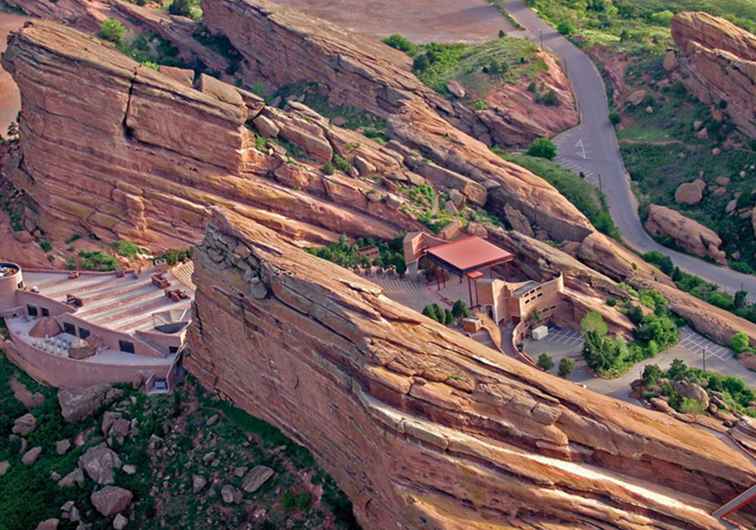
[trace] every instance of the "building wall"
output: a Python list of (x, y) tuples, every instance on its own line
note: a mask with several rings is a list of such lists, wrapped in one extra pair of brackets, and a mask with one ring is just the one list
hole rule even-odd
[(2, 263), (2, 265), (15, 267), (17, 270), (16, 274), (0, 278), (0, 313), (12, 310), (19, 305), (16, 300), (16, 294), (19, 283), (23, 281), (22, 271), (19, 267), (11, 263)]
[(2, 345), (11, 360), (35, 379), (55, 387), (81, 387), (101, 383), (133, 383), (146, 381), (150, 376), (166, 377), (170, 368), (169, 364), (156, 366), (132, 365), (112, 365), (75, 360), (67, 358), (55, 356), (37, 349), (17, 338)]

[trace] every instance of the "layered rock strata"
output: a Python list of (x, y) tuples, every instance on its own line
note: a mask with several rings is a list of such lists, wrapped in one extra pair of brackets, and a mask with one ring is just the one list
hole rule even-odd
[[(33, 200), (35, 221), (53, 238), (66, 238), (73, 233), (93, 234), (102, 240), (126, 239), (155, 246), (182, 245), (196, 241), (204, 228), (208, 205), (223, 204), (277, 229), (293, 239), (312, 242), (334, 241), (340, 233), (390, 238), (404, 230), (419, 229), (419, 223), (399, 210), (401, 201), (387, 201), (387, 193), (370, 195), (377, 185), (366, 179), (357, 179), (341, 174), (325, 175), (316, 168), (334, 150), (339, 150), (338, 138), (349, 138), (350, 131), (327, 131), (335, 140), (335, 148), (306, 112), (266, 110), (263, 100), (205, 75), (179, 78), (173, 69), (165, 75), (138, 64), (93, 38), (50, 22), (34, 20), (13, 36), (2, 62), (17, 82), (22, 92), (21, 143), (8, 177)], [(275, 116), (282, 135), (314, 156), (316, 165), (295, 162), (280, 145), (257, 150), (254, 134), (245, 123), (262, 114)], [(366, 138), (358, 151), (364, 156), (399, 167), (395, 157), (369, 149)], [(409, 179), (404, 171), (396, 171), (397, 178)], [(83, 85), (87, 87), (87, 98), (80, 97)], [(302, 185), (292, 185), (294, 179), (303, 181)]]
[(724, 101), (725, 111), (740, 130), (752, 137), (756, 137), (756, 36), (724, 19), (712, 16), (704, 12), (683, 12), (677, 14), (672, 20), (671, 26), (673, 38), (679, 49), (678, 60), (683, 82), (702, 102), (709, 104), (719, 104)]
[(503, 208), (504, 201), (519, 209), (534, 223), (538, 224), (555, 239), (581, 240), (593, 230), (586, 218), (551, 186), (531, 173), (498, 157), (482, 142), (473, 137), (487, 137), (488, 129), (463, 106), (445, 99), (424, 85), (411, 73), (410, 60), (406, 55), (381, 43), (294, 10), (255, 0), (204, 0), (204, 22), (213, 33), (225, 35), (244, 58), (243, 71), (249, 83), (262, 82), (272, 89), (304, 82), (317, 83), (325, 90), (331, 103), (356, 107), (387, 119), (394, 137), (436, 164), (497, 192), (488, 195), (493, 207)]
[(721, 239), (714, 231), (674, 210), (660, 205), (652, 204), (649, 208), (645, 226), (646, 230), (653, 236), (671, 238), (676, 244), (687, 252), (702, 257), (709, 258), (720, 264), (727, 265), (726, 253), (720, 249), (722, 243)]
[[(601, 396), (507, 358), (388, 299), (375, 284), (294, 248), (269, 230), (234, 213), (217, 211), (195, 256), (197, 293), (194, 324), (190, 331), (191, 355), (185, 360), (189, 370), (205, 384), (253, 414), (276, 425), (309, 448), (352, 499), (359, 520), (365, 528), (556, 528), (724, 528), (710, 511), (756, 482), (756, 467), (742, 452), (711, 434), (660, 414)], [(750, 511), (736, 523), (742, 528), (752, 527), (756, 521)]]

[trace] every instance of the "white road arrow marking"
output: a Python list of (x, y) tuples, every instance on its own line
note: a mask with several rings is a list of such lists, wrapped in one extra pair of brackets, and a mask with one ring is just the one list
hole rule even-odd
[(580, 153), (583, 159), (587, 159), (587, 156), (584, 144), (582, 138), (578, 140), (578, 141), (575, 145), (576, 147), (580, 149), (581, 153)]

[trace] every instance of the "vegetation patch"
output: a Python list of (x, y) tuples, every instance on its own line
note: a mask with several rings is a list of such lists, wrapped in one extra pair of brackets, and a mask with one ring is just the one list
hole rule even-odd
[(600, 376), (610, 378), (617, 377), (625, 372), (636, 363), (653, 357), (660, 352), (677, 343), (679, 339), (678, 325), (680, 324), (668, 309), (668, 301), (659, 293), (652, 290), (644, 290), (639, 293), (641, 303), (653, 311), (650, 314), (628, 300), (624, 301), (621, 309), (636, 326), (633, 341), (627, 342), (624, 338), (608, 335), (608, 327), (599, 313), (593, 311), (588, 313), (581, 322), (584, 341), (583, 355), (589, 367)]
[(756, 418), (756, 409), (753, 405), (756, 400), (756, 393), (747, 385), (743, 379), (733, 376), (726, 376), (713, 372), (687, 366), (682, 360), (675, 359), (667, 370), (662, 370), (656, 365), (652, 364), (645, 367), (642, 376), (642, 395), (647, 399), (654, 397), (663, 396), (672, 408), (682, 413), (691, 413), (704, 414), (708, 411), (699, 400), (682, 395), (679, 390), (681, 382), (700, 387), (718, 410), (729, 410)]
[(724, 18), (752, 32), (756, 32), (756, 4), (751, 0), (581, 0), (527, 0), (528, 5), (534, 9), (544, 18), (579, 45), (595, 45), (610, 46), (618, 50), (631, 53), (662, 53), (671, 42), (669, 26), (673, 15), (681, 11), (705, 11)]
[(98, 251), (85, 251), (83, 250), (79, 252), (77, 257), (69, 257), (66, 261), (66, 267), (70, 270), (82, 270), (103, 272), (114, 271), (119, 263), (113, 255)]
[[(326, 246), (306, 249), (309, 253), (337, 264), (342, 267), (348, 268), (373, 266), (386, 267), (394, 266), (399, 274), (403, 274), (406, 270), (403, 252), (403, 237), (387, 241), (370, 238), (361, 238), (351, 242), (345, 235), (341, 235), (338, 241)], [(374, 248), (379, 251), (379, 255), (372, 259), (363, 249)]]
[(657, 266), (661, 271), (670, 276), (678, 288), (693, 295), (702, 300), (756, 323), (756, 303), (748, 303), (747, 292), (739, 289), (734, 295), (720, 290), (717, 285), (707, 282), (701, 278), (681, 270), (672, 261), (668, 256), (656, 251), (643, 254), (644, 260)]
[(588, 218), (597, 230), (615, 239), (620, 240), (619, 232), (613, 221), (606, 205), (605, 198), (601, 192), (578, 175), (546, 159), (526, 155), (505, 153), (498, 149), (494, 151), (505, 159), (529, 170), (551, 184)]
[(480, 44), (450, 43), (432, 43), (416, 45), (400, 35), (393, 35), (384, 40), (385, 43), (402, 51), (413, 57), (413, 71), (422, 82), (443, 95), (449, 96), (447, 85), (448, 81), (457, 80), (475, 99), (482, 99), (493, 89), (506, 84), (514, 84), (524, 78), (535, 79), (538, 74), (546, 71), (547, 67), (544, 61), (536, 56), (538, 49), (536, 45), (525, 39), (506, 37)]
[[(659, 204), (678, 210), (686, 216), (714, 230), (722, 240), (722, 248), (727, 254), (733, 267), (745, 273), (752, 273), (756, 268), (756, 239), (750, 218), (741, 213), (756, 206), (756, 191), (753, 186), (756, 175), (756, 142), (749, 142), (739, 134), (726, 114), (715, 117), (707, 106), (699, 102), (679, 82), (653, 91), (646, 79), (660, 80), (666, 75), (659, 59), (639, 63), (628, 70), (626, 78), (631, 87), (644, 87), (648, 93), (645, 99), (637, 105), (627, 104), (623, 109), (623, 127), (618, 132), (622, 156), (633, 181), (633, 187), (639, 200), (641, 216), (645, 218), (649, 204)], [(701, 177), (708, 185), (701, 202), (694, 205), (678, 204), (675, 200), (675, 191), (682, 184)], [(735, 210), (727, 211), (728, 206), (734, 200), (736, 204)], [(662, 245), (673, 246), (670, 241), (661, 240)], [(730, 147), (722, 148), (726, 140)]]

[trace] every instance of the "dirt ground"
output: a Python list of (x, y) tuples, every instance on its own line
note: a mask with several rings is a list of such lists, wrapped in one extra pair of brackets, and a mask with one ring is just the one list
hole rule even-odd
[(403, 2), (392, 0), (272, 0), (276, 4), (288, 6), (335, 23), (343, 27), (382, 38), (394, 33), (402, 34), (414, 42), (423, 43), (432, 41), (439, 42), (478, 42), (492, 39), (498, 35), (499, 30), (511, 31), (515, 28), (493, 7), (484, 0), (411, 0)]
[[(14, 120), (20, 108), (20, 102), (18, 90), (10, 75), (0, 67), (0, 134), (5, 136), (9, 123)], [(12, 31), (20, 27), (27, 19), (18, 15), (6, 13), (0, 11), (0, 53), (5, 51), (8, 34)]]

